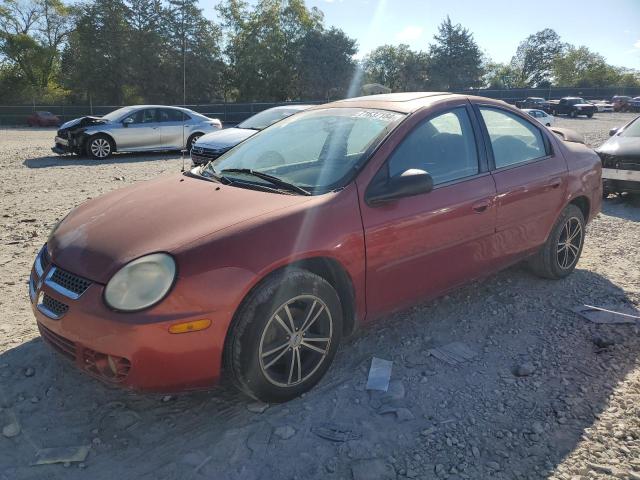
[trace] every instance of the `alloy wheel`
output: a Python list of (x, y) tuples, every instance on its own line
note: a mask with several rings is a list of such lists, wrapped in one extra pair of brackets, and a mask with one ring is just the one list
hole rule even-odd
[(91, 142), (90, 148), (93, 155), (98, 158), (104, 158), (108, 156), (111, 152), (111, 148), (110, 144), (106, 139), (102, 138), (97, 138)]
[(568, 269), (574, 266), (577, 261), (582, 244), (583, 236), (583, 230), (582, 225), (579, 219), (575, 217), (570, 217), (566, 222), (561, 231), (558, 242), (557, 249), (557, 262), (561, 269)]
[(279, 307), (268, 321), (262, 333), (258, 351), (260, 367), (265, 378), (274, 385), (281, 387), (291, 387), (299, 384), (310, 378), (324, 362), (330, 350), (333, 328), (333, 321), (327, 305), (319, 298), (313, 295), (300, 295), (289, 300)]

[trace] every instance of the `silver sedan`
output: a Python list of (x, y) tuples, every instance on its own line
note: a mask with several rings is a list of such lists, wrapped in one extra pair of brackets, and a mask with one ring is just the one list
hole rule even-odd
[(120, 108), (102, 117), (87, 116), (72, 120), (63, 124), (57, 132), (53, 152), (60, 154), (70, 153), (85, 154), (97, 159), (105, 159), (115, 152), (128, 152), (190, 149), (193, 143), (202, 135), (221, 129), (220, 119), (210, 118), (186, 108), (150, 105), (141, 105)]

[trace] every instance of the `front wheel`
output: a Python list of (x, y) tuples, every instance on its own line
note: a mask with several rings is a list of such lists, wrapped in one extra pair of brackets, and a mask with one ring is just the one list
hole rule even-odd
[(570, 117), (572, 118), (576, 118), (577, 116), (577, 112), (575, 111), (571, 111), (570, 113)]
[(86, 147), (87, 154), (94, 159), (103, 160), (111, 156), (114, 150), (115, 150), (113, 142), (108, 136), (101, 134), (91, 136), (87, 142)]
[(202, 135), (201, 133), (194, 133), (189, 137), (187, 141), (186, 148), (187, 152), (190, 152), (193, 145)]
[(583, 213), (577, 206), (570, 204), (562, 211), (547, 240), (538, 252), (529, 260), (529, 264), (534, 273), (540, 277), (552, 279), (560, 279), (570, 274), (574, 269), (580, 257), (584, 243), (585, 221)]
[(342, 311), (339, 297), (334, 288), (323, 278), (308, 271), (297, 269), (289, 269), (273, 275), (256, 288), (245, 300), (237, 313), (225, 347), (225, 368), (236, 386), (251, 397), (267, 402), (281, 402), (289, 400), (309, 390), (320, 380), (331, 364), (340, 342), (342, 329)]
[(594, 114), (592, 113), (588, 113), (587, 116), (588, 118), (592, 118)]

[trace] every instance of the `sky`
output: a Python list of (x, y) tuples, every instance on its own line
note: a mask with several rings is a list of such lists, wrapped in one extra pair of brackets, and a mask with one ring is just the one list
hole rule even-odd
[[(440, 22), (449, 14), (454, 23), (460, 23), (471, 31), (480, 48), (495, 62), (509, 62), (519, 43), (529, 35), (545, 28), (552, 28), (558, 33), (563, 41), (579, 46), (584, 45), (590, 49), (601, 54), (613, 65), (640, 70), (640, 0), (537, 0), (533, 1), (509, 0), (305, 0), (308, 7), (317, 7), (325, 13), (325, 25), (339, 27), (358, 42), (359, 59), (378, 46), (385, 44), (409, 44), (413, 50), (425, 50), (432, 41)], [(215, 19), (215, 6), (219, 0), (199, 0), (206, 17)]]

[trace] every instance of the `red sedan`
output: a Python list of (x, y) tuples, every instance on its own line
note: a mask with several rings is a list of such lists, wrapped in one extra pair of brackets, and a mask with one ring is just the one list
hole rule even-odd
[(286, 401), (311, 388), (327, 371), (343, 336), (387, 313), (444, 293), (464, 283), (526, 259), (535, 274), (557, 280), (573, 272), (584, 243), (585, 226), (600, 210), (602, 188), (599, 156), (569, 134), (559, 137), (525, 114), (499, 101), (469, 96), (434, 93), (402, 93), (350, 99), (315, 107), (267, 128), (203, 167), (124, 188), (87, 202), (70, 212), (55, 228), (36, 260), (30, 279), (30, 297), (43, 338), (82, 370), (103, 380), (142, 390), (171, 391), (209, 387), (227, 374), (243, 392), (265, 401)]
[(60, 118), (52, 113), (47, 111), (37, 111), (30, 115), (27, 119), (27, 124), (32, 127), (37, 126), (43, 127), (48, 126), (58, 126), (62, 124)]

